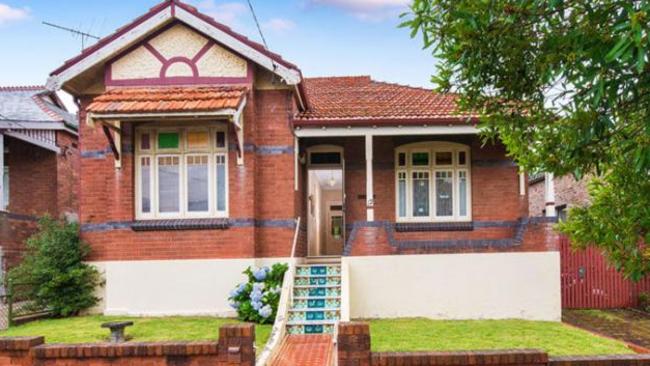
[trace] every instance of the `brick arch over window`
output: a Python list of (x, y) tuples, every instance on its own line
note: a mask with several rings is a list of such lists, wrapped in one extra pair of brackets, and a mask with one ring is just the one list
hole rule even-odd
[(471, 221), (471, 170), (470, 147), (464, 144), (441, 141), (430, 141), (413, 143), (399, 146), (395, 149), (395, 182), (396, 218), (398, 222), (438, 222)]

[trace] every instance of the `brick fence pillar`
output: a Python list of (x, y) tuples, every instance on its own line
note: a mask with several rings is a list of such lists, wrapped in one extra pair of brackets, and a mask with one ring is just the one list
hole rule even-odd
[(256, 357), (254, 347), (255, 343), (255, 330), (253, 324), (231, 324), (222, 326), (219, 330), (218, 353), (218, 365), (239, 365), (254, 366)]
[(338, 328), (337, 348), (338, 354), (338, 366), (369, 366), (371, 362), (370, 333), (368, 323), (352, 322), (341, 322)]
[(0, 338), (0, 365), (25, 366), (31, 366), (33, 362), (32, 357), (31, 349), (36, 346), (42, 345), (44, 342), (44, 337), (14, 337), (10, 338)]

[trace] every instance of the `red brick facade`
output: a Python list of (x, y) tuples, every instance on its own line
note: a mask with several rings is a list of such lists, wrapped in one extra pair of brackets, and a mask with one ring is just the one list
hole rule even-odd
[(9, 204), (6, 212), (0, 213), (0, 245), (3, 251), (5, 270), (14, 266), (19, 262), (25, 249), (24, 241), (35, 232), (37, 219), (46, 214), (59, 218), (66, 217), (75, 219), (78, 211), (78, 187), (79, 177), (78, 173), (79, 155), (77, 143), (77, 136), (65, 131), (56, 131), (56, 144), (61, 150), (59, 154), (10, 137), (5, 137), (5, 145), (7, 149), (5, 155), (5, 164), (9, 170)]
[[(229, 178), (229, 218), (232, 224), (228, 229), (136, 232), (129, 225), (135, 221), (135, 207), (133, 149), (135, 123), (123, 123), (122, 128), (122, 167), (117, 169), (106, 137), (101, 129), (82, 123), (81, 132), (82, 159), (81, 166), (81, 211), (82, 237), (93, 246), (92, 259), (97, 261), (112, 260), (225, 258), (285, 257), (290, 255), (297, 213), (293, 179), (293, 136), (290, 126), (293, 104), (290, 92), (281, 90), (257, 90), (248, 94), (247, 105), (244, 113), (245, 139), (244, 165), (236, 165), (236, 136), (230, 127)], [(85, 113), (81, 112), (80, 120), (85, 122)], [(88, 105), (88, 98), (82, 105)]]

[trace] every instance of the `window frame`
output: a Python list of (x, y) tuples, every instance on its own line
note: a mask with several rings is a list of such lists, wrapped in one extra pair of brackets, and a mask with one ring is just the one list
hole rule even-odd
[[(427, 141), (403, 145), (396, 148), (394, 152), (395, 191), (395, 214), (396, 222), (467, 222), (472, 220), (471, 150), (469, 146), (457, 143), (438, 141)], [(427, 171), (429, 175), (429, 216), (415, 216), (413, 210), (414, 205), (413, 198), (413, 172)], [(452, 216), (437, 216), (437, 172), (451, 172), (452, 186)], [(399, 207), (400, 203), (399, 190), (399, 173), (406, 173), (406, 201), (405, 206), (406, 216), (400, 216)], [(466, 215), (460, 216), (460, 172), (466, 172)], [(413, 165), (412, 153), (429, 152), (429, 165)], [(437, 165), (436, 156), (438, 152), (452, 152), (452, 160), (451, 165)], [(406, 154), (406, 166), (399, 166), (399, 156), (402, 152)], [(459, 152), (465, 152), (465, 164), (459, 164)]]
[[(135, 215), (135, 220), (183, 219), (216, 218), (229, 218), (229, 152), (228, 127), (227, 123), (211, 124), (173, 125), (162, 123), (150, 123), (135, 127), (134, 155), (135, 165), (134, 183)], [(159, 212), (159, 169), (158, 158), (173, 156), (179, 158), (179, 212)], [(208, 211), (198, 212), (190, 212), (188, 198), (188, 166), (187, 161), (190, 156), (206, 156), (208, 160)], [(150, 160), (150, 212), (142, 212), (142, 179), (141, 175), (142, 161), (147, 156)], [(225, 210), (218, 210), (217, 173), (217, 156), (224, 156), (224, 178), (225, 183), (224, 195)], [(175, 149), (158, 149), (158, 134), (167, 132), (179, 132), (179, 147)], [(189, 148), (188, 131), (204, 131), (208, 133), (208, 146), (204, 148)], [(141, 149), (141, 135), (149, 133), (150, 148), (145, 150)], [(217, 147), (217, 132), (223, 132), (225, 136), (225, 147)]]

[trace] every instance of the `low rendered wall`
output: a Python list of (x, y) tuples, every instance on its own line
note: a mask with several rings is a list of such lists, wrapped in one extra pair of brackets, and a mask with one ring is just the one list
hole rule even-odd
[(255, 259), (244, 259), (178, 260), (124, 261), (92, 262), (103, 274), (106, 282), (103, 288), (99, 289), (98, 295), (103, 301), (94, 311), (110, 315), (144, 315), (151, 316), (188, 315), (235, 316), (236, 314), (229, 305), (228, 297), (231, 290), (238, 284), (246, 280), (242, 272), (250, 266), (258, 266), (271, 265), (277, 262), (288, 262), (289, 258), (275, 258)]
[(75, 366), (79, 365), (108, 366), (127, 366), (136, 365), (159, 366), (196, 366), (211, 365), (224, 366), (243, 365), (252, 366), (255, 362), (255, 352), (254, 348), (255, 338), (254, 326), (250, 324), (225, 325), (219, 329), (219, 342), (165, 342), (143, 343), (127, 343), (113, 344), (107, 343), (85, 344), (44, 344), (44, 337), (0, 338), (0, 365), (27, 366)]
[(629, 355), (562, 357), (553, 358), (543, 351), (539, 350), (505, 350), (483, 351), (443, 352), (371, 352), (371, 337), (368, 324), (356, 322), (339, 323), (337, 339), (338, 366), (387, 366), (391, 365), (410, 366), (552, 366), (650, 366), (650, 355)]
[(346, 257), (342, 259), (349, 268), (350, 294), (350, 318), (375, 318), (422, 317), (437, 319), (497, 319), (514, 318), (536, 320), (559, 321), (561, 317), (560, 263), (559, 252), (526, 252), (522, 253), (480, 253)]

